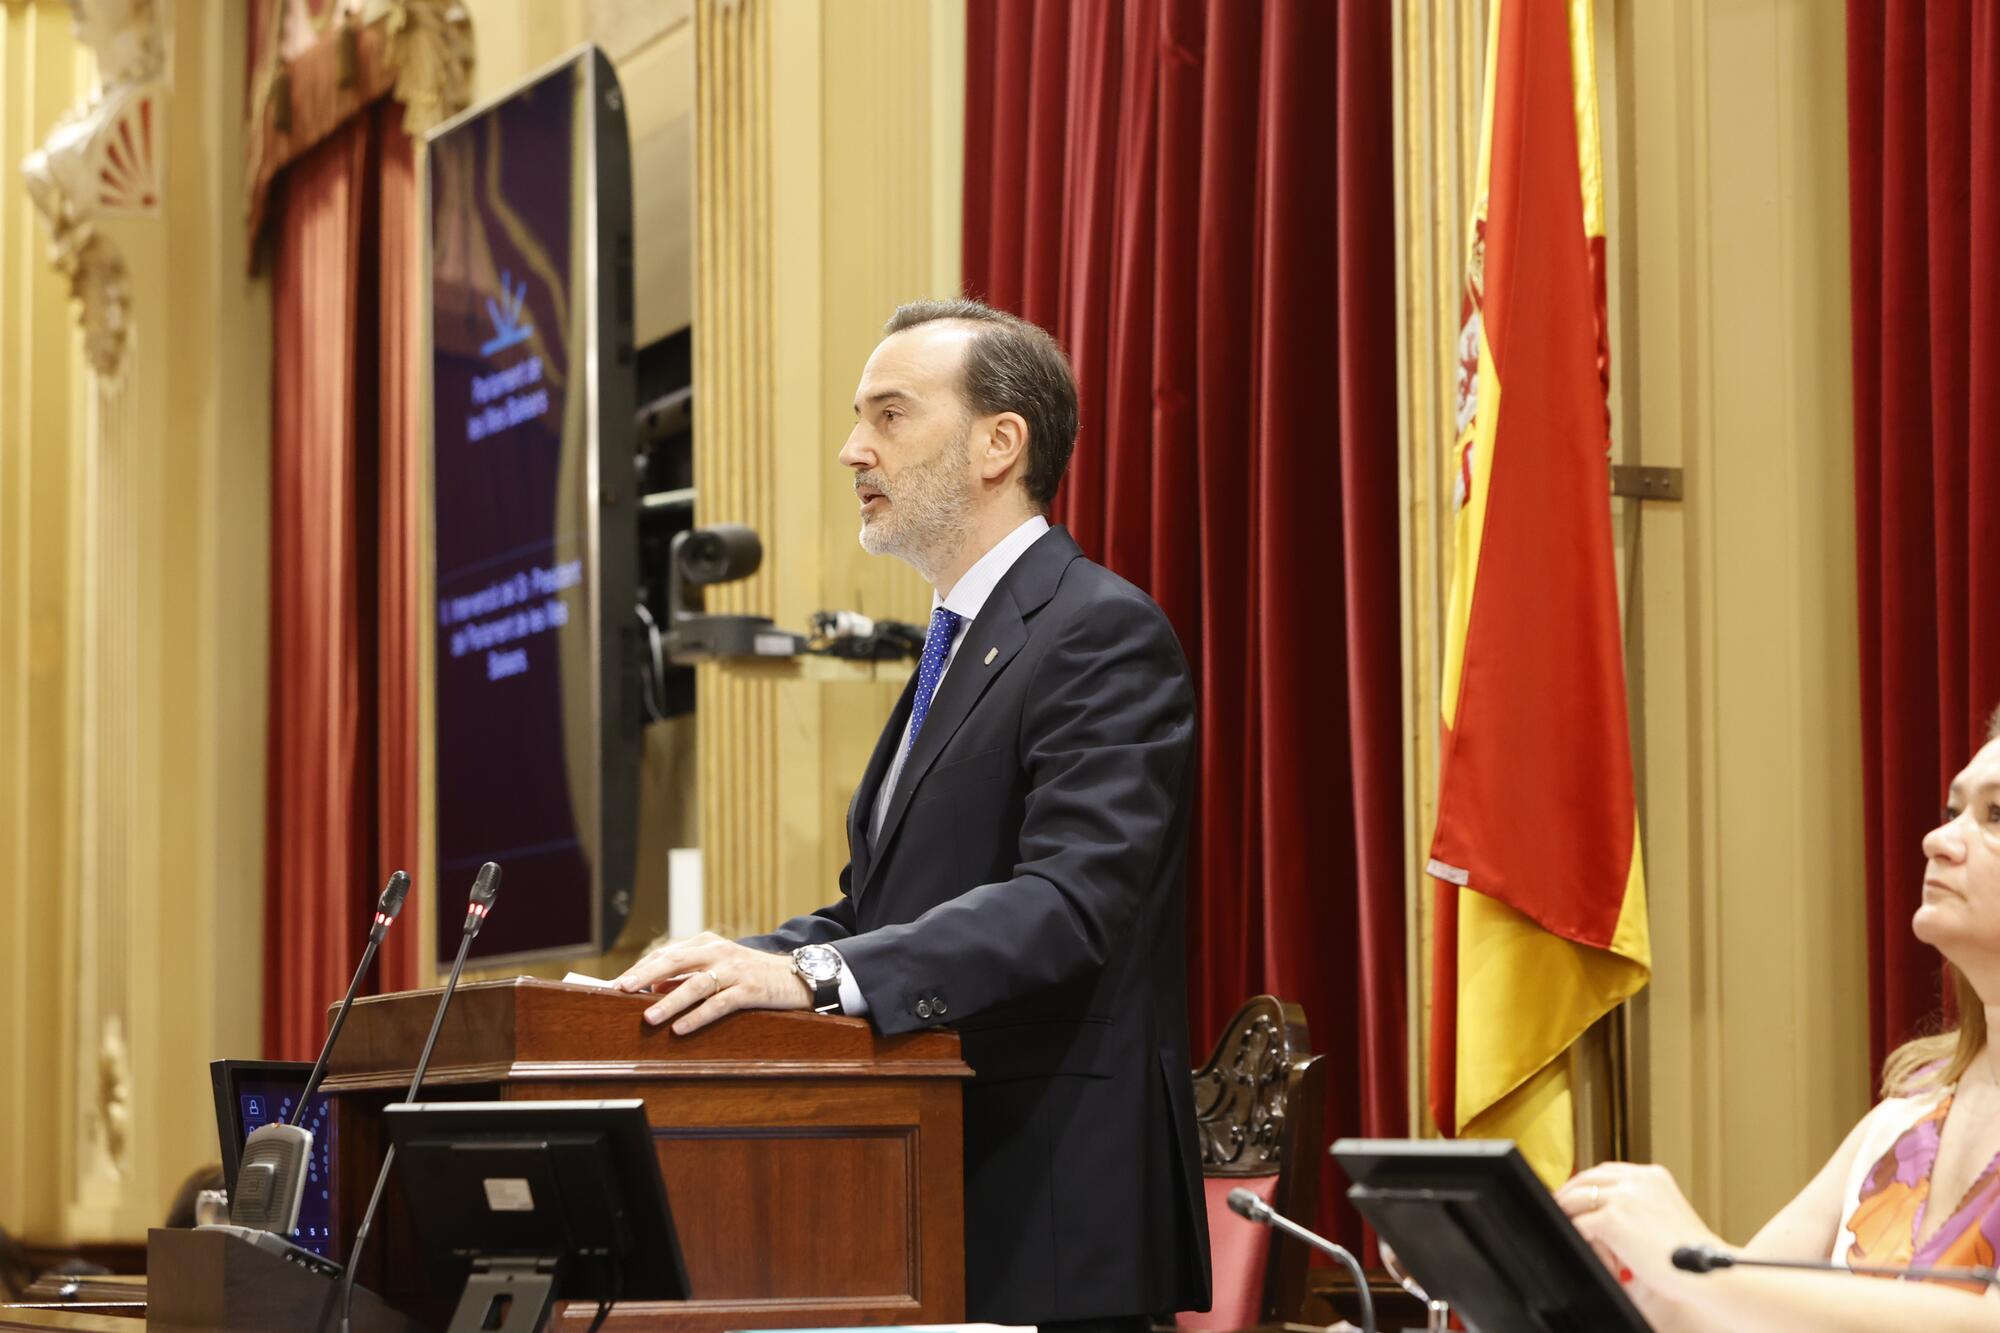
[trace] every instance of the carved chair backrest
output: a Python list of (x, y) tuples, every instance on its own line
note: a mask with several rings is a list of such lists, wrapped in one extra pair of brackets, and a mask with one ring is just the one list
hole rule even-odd
[[(1319, 1183), (1319, 1160), (1325, 1149), (1321, 1120), (1323, 1071), (1322, 1058), (1312, 1053), (1303, 1008), (1267, 994), (1248, 999), (1226, 1026), (1204, 1065), (1193, 1073), (1196, 1124), (1203, 1172), (1207, 1177), (1278, 1176), (1272, 1207), (1302, 1225), (1315, 1228)], [(1307, 1256), (1302, 1246), (1275, 1238), (1266, 1270), (1261, 1316), (1267, 1324), (1300, 1317), (1305, 1303)]]

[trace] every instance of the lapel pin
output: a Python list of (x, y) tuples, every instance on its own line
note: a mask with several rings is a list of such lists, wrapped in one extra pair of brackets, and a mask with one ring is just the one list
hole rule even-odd
[(989, 649), (983, 660), (983, 663), (990, 666), (997, 656), (997, 646)]

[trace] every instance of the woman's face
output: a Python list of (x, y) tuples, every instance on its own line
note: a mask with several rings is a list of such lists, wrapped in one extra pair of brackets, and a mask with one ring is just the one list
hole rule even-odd
[(1927, 860), (1921, 903), (1912, 921), (1916, 937), (1937, 948), (1968, 974), (1992, 973), (2000, 961), (2000, 740), (1986, 744), (1951, 782), (1944, 821), (1922, 840)]

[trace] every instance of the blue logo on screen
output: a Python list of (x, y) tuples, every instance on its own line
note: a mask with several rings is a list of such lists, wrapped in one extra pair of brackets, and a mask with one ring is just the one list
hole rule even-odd
[(502, 270), (501, 284), (504, 307), (489, 295), (484, 303), (496, 335), (481, 345), (481, 354), (490, 357), (499, 352), (523, 343), (531, 336), (533, 329), (525, 314), (524, 307), (527, 285), (524, 278), (516, 287), (509, 272)]

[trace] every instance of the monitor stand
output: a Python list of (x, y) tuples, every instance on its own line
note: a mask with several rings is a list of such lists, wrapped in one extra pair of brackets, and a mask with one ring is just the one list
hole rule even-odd
[(448, 1327), (448, 1333), (542, 1333), (554, 1304), (561, 1268), (559, 1259), (551, 1257), (474, 1258), (462, 1295)]

